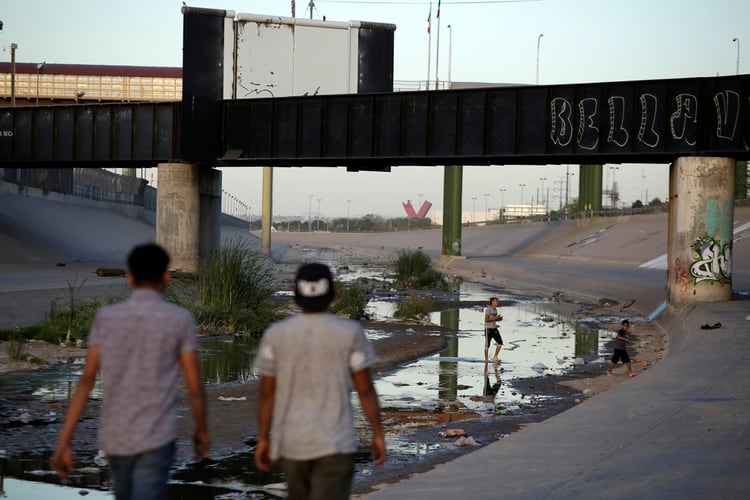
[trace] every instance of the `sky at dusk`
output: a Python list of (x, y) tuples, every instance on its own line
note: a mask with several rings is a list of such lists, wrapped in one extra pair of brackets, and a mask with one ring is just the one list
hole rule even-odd
[[(394, 79), (408, 81), (426, 80), (430, 43), (430, 79), (434, 79), (436, 65), (442, 81), (469, 82), (534, 84), (539, 56), (539, 85), (727, 75), (742, 73), (750, 71), (750, 2), (741, 0), (576, 0), (442, 1), (438, 19), (436, 1), (340, 0), (314, 1), (313, 18), (334, 21), (360, 20), (395, 24)], [(4, 24), (0, 37), (4, 60), (10, 60), (9, 43), (18, 43), (17, 62), (165, 66), (182, 66), (182, 0), (0, 0), (0, 19)], [(443, 168), (398, 166), (389, 173), (371, 172), (347, 173), (344, 168), (274, 168), (273, 215), (307, 215), (309, 210), (324, 217), (372, 214), (403, 216), (404, 201), (431, 200), (434, 210), (442, 210)], [(463, 210), (495, 208), (502, 204), (528, 203), (549, 193), (549, 208), (557, 208), (565, 194), (566, 171), (572, 173), (569, 198), (577, 197), (577, 165), (531, 166), (466, 166), (463, 170)], [(668, 169), (666, 165), (619, 164), (606, 166), (602, 177), (608, 186), (616, 179), (622, 202), (628, 205), (637, 199), (666, 198), (668, 191)], [(255, 216), (260, 213), (262, 169), (255, 167), (223, 168), (224, 190), (251, 207)], [(291, 0), (200, 0), (190, 6), (232, 10), (243, 13), (291, 16)], [(309, 0), (296, 1), (296, 16), (310, 18)], [(431, 21), (431, 37), (427, 34), (428, 16)], [(440, 54), (435, 54), (438, 35)]]

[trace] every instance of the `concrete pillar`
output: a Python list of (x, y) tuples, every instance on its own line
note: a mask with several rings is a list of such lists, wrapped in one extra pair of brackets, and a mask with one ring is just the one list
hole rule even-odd
[(171, 257), (171, 268), (193, 273), (198, 272), (199, 256), (199, 224), (200, 218), (199, 165), (184, 163), (163, 163), (158, 165), (158, 178), (156, 224), (156, 242), (165, 248)]
[(736, 161), (735, 172), (735, 200), (743, 200), (748, 198), (748, 176), (747, 161)]
[(600, 164), (581, 164), (579, 167), (579, 212), (600, 211), (602, 206), (602, 172), (603, 166)]
[(271, 256), (271, 232), (273, 216), (272, 212), (273, 204), (273, 167), (263, 167), (262, 188), (262, 210), (261, 233), (261, 253), (267, 256)]
[(221, 171), (207, 167), (199, 167), (198, 174), (200, 202), (199, 213), (199, 264), (203, 263), (212, 252), (219, 249), (221, 244), (221, 219), (222, 175)]
[(461, 201), (462, 191), (462, 178), (463, 166), (444, 166), (444, 195), (443, 199), (444, 207), (442, 239), (442, 247), (441, 254), (445, 256), (461, 256), (462, 234), (461, 225), (462, 205)]
[(731, 266), (733, 235), (734, 159), (707, 157), (681, 157), (670, 166), (670, 181), (668, 243), (668, 267), (667, 300), (670, 305), (676, 306), (692, 303), (730, 300), (732, 292), (731, 279)]

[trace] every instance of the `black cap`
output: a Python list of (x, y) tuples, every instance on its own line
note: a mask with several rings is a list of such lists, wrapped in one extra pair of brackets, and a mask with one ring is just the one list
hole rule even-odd
[(328, 266), (318, 263), (309, 263), (301, 266), (296, 273), (295, 282), (295, 301), (304, 311), (313, 312), (318, 312), (325, 311), (333, 300), (335, 294), (332, 274)]

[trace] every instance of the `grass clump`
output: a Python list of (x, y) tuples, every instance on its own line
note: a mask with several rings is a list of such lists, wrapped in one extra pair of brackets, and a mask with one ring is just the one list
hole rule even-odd
[(394, 317), (405, 320), (422, 320), (428, 318), (433, 305), (432, 300), (428, 298), (418, 297), (413, 295), (406, 298), (400, 302), (394, 314)]
[(335, 284), (336, 294), (334, 301), (331, 305), (330, 309), (333, 313), (345, 316), (355, 320), (362, 319), (367, 317), (366, 311), (367, 299), (362, 291), (356, 287), (346, 286), (341, 280), (336, 280)]
[[(81, 288), (85, 282), (85, 278), (79, 285), (77, 279), (72, 282), (68, 282), (68, 295), (67, 300), (58, 298), (50, 302), (50, 309), (43, 321), (30, 325), (0, 330), (0, 340), (10, 340), (15, 334), (24, 339), (33, 339), (40, 340), (55, 344), (70, 344), (79, 340), (86, 341), (92, 322), (97, 312), (103, 304), (99, 299), (87, 297), (81, 299), (80, 294)], [(110, 297), (107, 303), (113, 303), (116, 299)]]
[(7, 350), (8, 358), (12, 361), (20, 361), (26, 358), (26, 340), (21, 333), (16, 332), (16, 333), (11, 334), (7, 344)]
[(174, 274), (173, 283), (167, 294), (168, 299), (188, 309), (194, 314), (201, 329), (206, 330), (230, 332), (239, 332), (252, 335), (259, 334), (270, 324), (281, 319), (287, 315), (286, 311), (273, 296), (275, 291), (275, 282), (266, 268), (262, 256), (249, 250), (238, 241), (234, 241), (227, 246), (212, 252), (201, 266), (198, 275)]
[(443, 275), (433, 267), (430, 257), (420, 250), (404, 250), (398, 252), (395, 263), (396, 273), (396, 286), (400, 288), (419, 288), (434, 287), (445, 291), (448, 287), (447, 281)]

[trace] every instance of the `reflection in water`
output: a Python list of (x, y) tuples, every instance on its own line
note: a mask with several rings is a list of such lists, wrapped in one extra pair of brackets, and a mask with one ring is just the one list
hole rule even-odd
[[(448, 347), (438, 355), (442, 358), (452, 358), (454, 361), (440, 361), (439, 389), (438, 396), (441, 399), (454, 399), (457, 395), (457, 387), (458, 383), (456, 359), (458, 355), (458, 339), (453, 338), (448, 341)], [(459, 326), (459, 308), (440, 312), (440, 325), (452, 331), (457, 331)]]
[(255, 378), (252, 370), (252, 366), (259, 341), (248, 336), (237, 335), (229, 339), (225, 337), (214, 337), (203, 339), (200, 343), (200, 368), (202, 377), (206, 383), (218, 384), (232, 382), (246, 382)]

